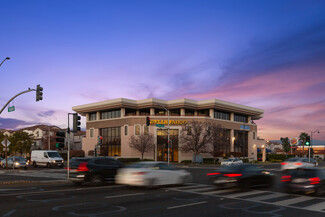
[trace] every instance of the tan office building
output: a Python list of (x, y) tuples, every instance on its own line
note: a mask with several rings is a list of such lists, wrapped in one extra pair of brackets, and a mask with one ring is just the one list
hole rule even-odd
[[(260, 109), (214, 99), (198, 101), (186, 99), (171, 100), (167, 101), (153, 98), (141, 100), (135, 100), (120, 98), (100, 102), (77, 106), (71, 108), (76, 112), (86, 117), (86, 136), (82, 142), (82, 148), (88, 157), (92, 153), (98, 140), (98, 136), (103, 136), (103, 143), (101, 147), (101, 155), (112, 156), (117, 156), (125, 158), (136, 158), (141, 156), (138, 152), (130, 148), (129, 143), (131, 135), (139, 135), (145, 133), (153, 134), (155, 143), (155, 149), (150, 153), (146, 153), (144, 158), (165, 161), (167, 160), (166, 151), (168, 115), (167, 109), (170, 113), (169, 117), (170, 133), (173, 139), (170, 154), (170, 161), (179, 162), (183, 160), (192, 160), (193, 153), (184, 153), (179, 150), (179, 134), (184, 123), (189, 123), (194, 120), (201, 121), (214, 121), (222, 126), (225, 130), (221, 138), (220, 146), (216, 146), (220, 155), (227, 156), (240, 153), (243, 157), (256, 158), (257, 125), (252, 121), (262, 118), (264, 111)], [(146, 117), (150, 117), (151, 123), (149, 127), (146, 126)], [(208, 153), (203, 153), (202, 157), (209, 158), (213, 156)], [(160, 127), (162, 123), (165, 127)]]

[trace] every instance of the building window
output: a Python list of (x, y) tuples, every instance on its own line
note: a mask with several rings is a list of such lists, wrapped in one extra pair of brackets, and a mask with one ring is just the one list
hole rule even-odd
[(101, 119), (106, 119), (117, 118), (121, 117), (121, 111), (119, 110), (112, 110), (110, 111), (105, 111), (101, 112)]
[(89, 121), (93, 121), (97, 120), (97, 114), (95, 113), (89, 113)]
[(100, 129), (100, 135), (102, 135), (103, 139), (102, 144), (100, 148), (100, 152), (102, 156), (121, 156), (121, 128), (119, 127), (111, 127), (109, 128), (104, 128)]
[(135, 133), (133, 134), (137, 135), (140, 135), (140, 125), (135, 125)]
[(144, 126), (144, 135), (148, 135), (149, 133), (149, 127), (145, 125)]
[(94, 137), (94, 129), (92, 127), (90, 130), (90, 137)]
[(253, 132), (253, 137), (254, 141), (256, 138), (256, 134), (257, 133)]
[(234, 117), (234, 121), (236, 122), (240, 122), (247, 123), (248, 119), (247, 116), (243, 115), (235, 114)]
[(129, 135), (128, 134), (128, 126), (127, 125), (125, 126), (124, 127), (125, 136)]
[(230, 113), (226, 112), (220, 111), (215, 110), (214, 113), (214, 118), (218, 119), (229, 120), (230, 120)]

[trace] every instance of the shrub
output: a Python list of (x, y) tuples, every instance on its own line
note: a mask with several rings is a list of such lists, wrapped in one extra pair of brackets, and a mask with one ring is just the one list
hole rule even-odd
[(214, 164), (214, 158), (203, 158), (203, 163), (206, 164)]
[(190, 160), (184, 160), (180, 162), (183, 164), (191, 164), (193, 162)]

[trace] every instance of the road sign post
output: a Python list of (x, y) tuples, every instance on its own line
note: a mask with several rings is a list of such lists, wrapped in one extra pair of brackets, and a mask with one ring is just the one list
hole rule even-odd
[(8, 170), (7, 161), (7, 156), (8, 146), (11, 144), (9, 140), (8, 139), (4, 139), (1, 143), (5, 146), (4, 151), (5, 149), (5, 153), (6, 165), (6, 170)]

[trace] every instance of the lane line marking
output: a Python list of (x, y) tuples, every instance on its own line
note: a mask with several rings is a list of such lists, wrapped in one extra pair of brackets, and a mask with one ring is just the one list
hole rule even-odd
[(200, 202), (188, 204), (181, 205), (177, 206), (167, 207), (167, 209), (172, 209), (185, 207), (190, 206), (202, 204), (207, 203), (207, 201), (203, 201), (201, 202)]
[(126, 194), (120, 195), (108, 196), (104, 198), (115, 198), (119, 197), (134, 196), (139, 195), (143, 195), (146, 193), (137, 193), (133, 194)]

